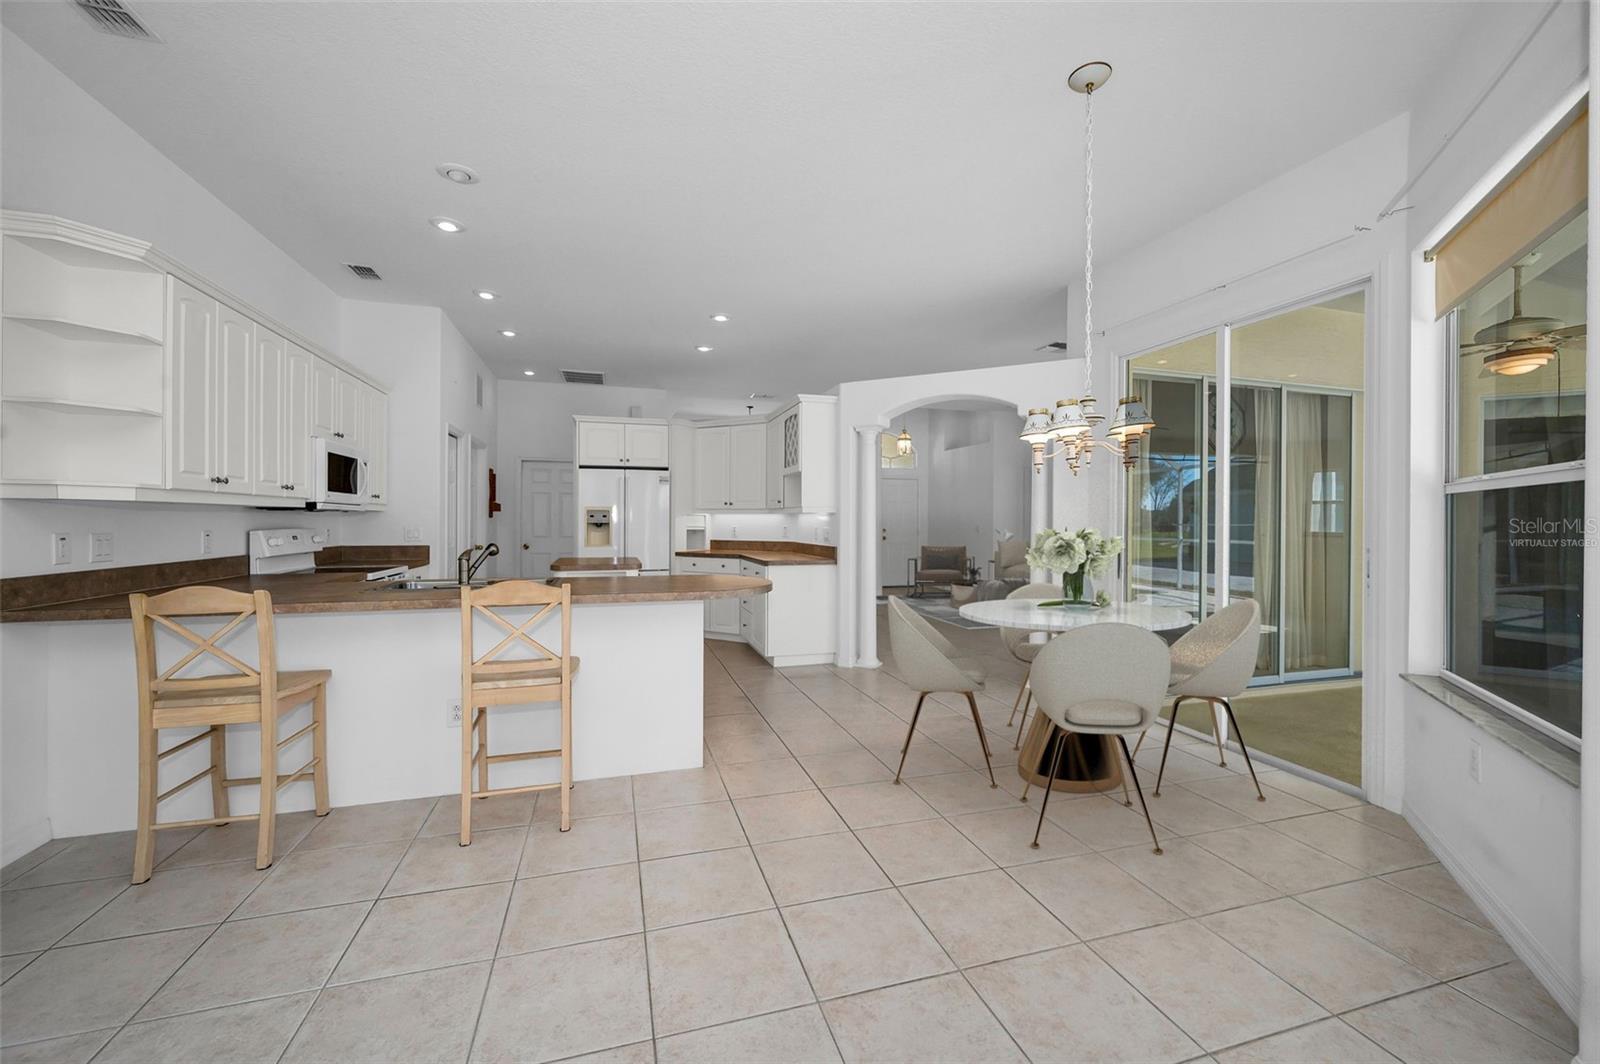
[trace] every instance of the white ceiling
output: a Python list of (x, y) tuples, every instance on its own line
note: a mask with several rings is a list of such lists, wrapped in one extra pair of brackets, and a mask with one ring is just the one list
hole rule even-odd
[[(1067, 71), (1088, 58), (1112, 61), (1117, 74), (1097, 100), (1097, 250), (1113, 257), (1406, 109), (1431, 69), (1445, 60), (1474, 4), (1342, 3), (1037, 4), (126, 2), (165, 43), (133, 43), (94, 31), (69, 2), (5, 2), (4, 23), (343, 296), (442, 306), (500, 375), (554, 380), (561, 368), (605, 371), (609, 382), (719, 395), (823, 390), (843, 380), (1044, 359), (1032, 349), (1065, 333), (1065, 287), (1081, 258), (1081, 99), (1063, 88)], [(456, 187), (433, 173), (445, 161), (477, 167), (481, 185)], [(425, 224), (435, 214), (461, 219), (469, 231), (448, 237)], [(351, 278), (342, 262), (375, 265), (381, 284)], [(473, 297), (480, 286), (501, 294), (492, 305)]]

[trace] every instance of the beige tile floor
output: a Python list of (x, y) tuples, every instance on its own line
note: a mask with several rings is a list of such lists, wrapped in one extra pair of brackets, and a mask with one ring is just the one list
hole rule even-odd
[(55, 841), (0, 871), (0, 1061), (326, 1060), (887, 1061), (1255, 1061), (1570, 1060), (1576, 1030), (1401, 819), (1293, 775), (1265, 771), (1266, 804), (1201, 742), (1177, 739), (1162, 796), (1150, 799), (1166, 854), (1151, 854), (1143, 819), (1110, 796), (1053, 797), (1039, 850), (1029, 848), (1040, 792), (1021, 804), (1006, 720), (1020, 675), (987, 632), (951, 632), (987, 660), (994, 678), (980, 702), (1002, 786), (991, 790), (965, 705), (947, 697), (925, 709), (901, 787), (890, 781), (915, 694), (884, 670), (771, 669), (740, 644), (708, 643), (705, 657), (707, 766), (700, 769), (578, 784), (573, 831), (560, 835), (553, 801), (511, 797), (479, 804), (474, 845), (455, 845), (450, 797), (284, 816), (278, 863), (257, 873), (248, 829), (163, 834), (158, 872), (146, 886), (127, 886), (132, 839), (126, 834)]

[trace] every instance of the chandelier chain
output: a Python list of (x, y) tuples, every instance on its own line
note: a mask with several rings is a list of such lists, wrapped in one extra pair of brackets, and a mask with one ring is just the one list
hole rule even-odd
[(1085, 395), (1092, 395), (1093, 389), (1092, 370), (1093, 346), (1093, 114), (1092, 109), (1093, 93), (1092, 88), (1085, 96), (1085, 260), (1084, 281), (1085, 303)]

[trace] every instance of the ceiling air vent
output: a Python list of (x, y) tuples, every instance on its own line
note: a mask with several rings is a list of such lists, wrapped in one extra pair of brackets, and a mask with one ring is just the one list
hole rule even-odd
[(100, 30), (121, 37), (139, 40), (156, 41), (161, 40), (148, 30), (127, 7), (118, 0), (76, 0), (76, 4)]
[(604, 385), (604, 374), (600, 372), (568, 370), (561, 370), (561, 376), (566, 383)]
[(349, 263), (345, 263), (348, 269), (357, 277), (364, 280), (381, 280), (381, 277), (373, 267), (365, 265)]

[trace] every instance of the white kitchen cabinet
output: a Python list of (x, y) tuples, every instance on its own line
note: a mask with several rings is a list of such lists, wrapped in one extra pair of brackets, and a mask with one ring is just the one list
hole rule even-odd
[(358, 447), (362, 444), (364, 406), (363, 397), (365, 385), (350, 374), (338, 371), (336, 386), (336, 404), (337, 418), (332, 435), (336, 438), (345, 440)]
[(333, 365), (322, 359), (315, 359), (312, 376), (313, 400), (312, 433), (318, 436), (333, 437), (338, 427), (339, 415), (338, 401), (339, 393), (338, 382), (340, 371)]
[(730, 475), (730, 430), (726, 425), (695, 430), (695, 508), (706, 510), (725, 509), (731, 507)]
[(254, 387), (256, 403), (252, 455), (251, 492), (260, 495), (284, 494), (288, 481), (285, 448), (288, 436), (287, 345), (283, 339), (265, 328), (256, 328), (254, 343)]
[(309, 499), (312, 484), (311, 449), (314, 365), (318, 361), (307, 350), (289, 343), (285, 359), (284, 385), (283, 456), (284, 494), (289, 498)]
[(213, 422), (215, 353), (219, 304), (212, 298), (175, 278), (172, 283), (170, 361), (168, 402), (168, 488), (213, 491)]
[(697, 508), (756, 511), (767, 509), (766, 428), (762, 421), (695, 429), (695, 503)]
[(770, 509), (784, 509), (783, 489), (784, 483), (782, 464), (783, 451), (782, 446), (782, 437), (783, 425), (780, 419), (773, 419), (767, 423), (766, 456), (766, 506)]
[(766, 429), (764, 422), (730, 426), (729, 439), (729, 478), (730, 508), (741, 510), (761, 510), (767, 508)]
[(578, 466), (636, 466), (650, 468), (666, 468), (669, 464), (669, 427), (666, 422), (635, 419), (593, 419), (576, 417), (576, 452)]
[(669, 426), (664, 423), (642, 422), (629, 422), (624, 424), (624, 463), (631, 466), (667, 467), (669, 458)]
[[(342, 433), (369, 448), (387, 446), (386, 397), (352, 370), (294, 340), (294, 333), (138, 241), (53, 216), (1, 209), (0, 340), (7, 357), (0, 399), (9, 442), (0, 455), (0, 497), (270, 506), (310, 496), (312, 432)], [(387, 478), (386, 456), (381, 456), (379, 477)]]
[[(735, 597), (705, 599), (705, 631), (709, 634), (737, 638), (741, 636), (740, 598)], [(740, 571), (740, 560), (735, 558), (679, 558), (677, 567), (680, 572), (691, 573), (738, 575)]]
[(388, 399), (386, 394), (373, 388), (365, 388), (366, 407), (364, 419), (364, 445), (368, 458), (369, 497), (367, 502), (368, 508), (381, 509), (386, 507), (388, 450), (387, 415)]
[(776, 465), (782, 485), (777, 495), (784, 510), (807, 512), (834, 512), (838, 509), (837, 488), (837, 399), (831, 396), (801, 396), (794, 404), (775, 415), (770, 423), (777, 430), (770, 438), (781, 451), (775, 460), (769, 456), (769, 466)]
[(221, 305), (218, 317), (217, 368), (215, 376), (214, 441), (216, 489), (219, 493), (248, 495), (253, 493), (251, 478), (255, 390), (253, 376), (255, 323), (229, 306)]
[(595, 421), (579, 420), (577, 424), (577, 461), (580, 466), (615, 466), (624, 464), (626, 453), (626, 433), (624, 423), (617, 421)]
[[(741, 633), (746, 642), (764, 656), (767, 652), (767, 636), (768, 594), (748, 594), (739, 597)], [(760, 579), (768, 579), (768, 568), (759, 564), (741, 560), (740, 575)]]

